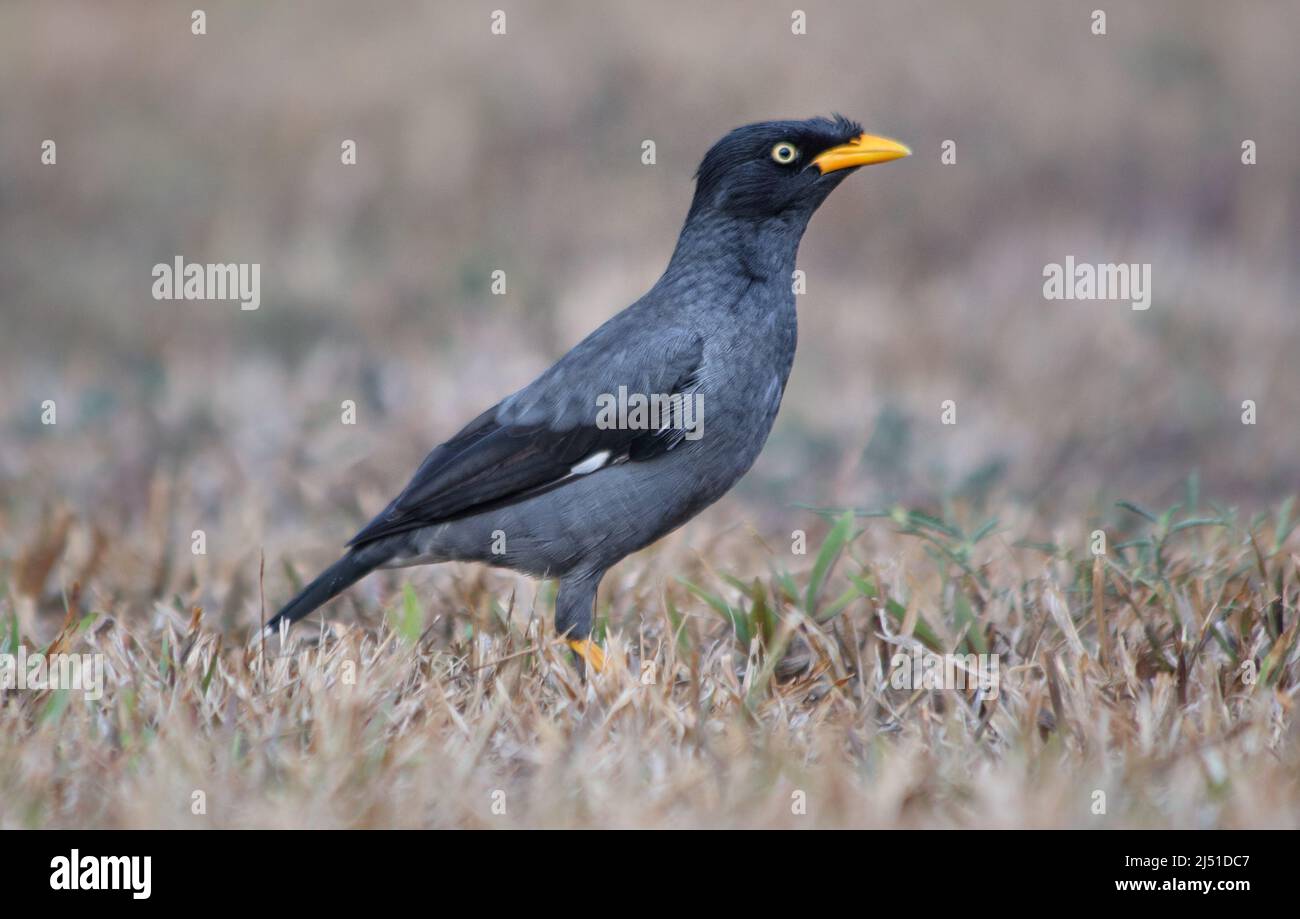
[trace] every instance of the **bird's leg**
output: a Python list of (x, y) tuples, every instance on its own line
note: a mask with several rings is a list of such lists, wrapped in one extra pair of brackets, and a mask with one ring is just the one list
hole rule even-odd
[(577, 659), (581, 660), (598, 672), (604, 671), (605, 663), (605, 655), (600, 646), (590, 639), (575, 640), (571, 639), (567, 642)]
[(556, 629), (570, 647), (581, 672), (588, 665), (598, 672), (604, 670), (605, 658), (603, 650), (590, 638), (596, 589), (603, 571), (597, 574), (561, 580), (556, 602)]

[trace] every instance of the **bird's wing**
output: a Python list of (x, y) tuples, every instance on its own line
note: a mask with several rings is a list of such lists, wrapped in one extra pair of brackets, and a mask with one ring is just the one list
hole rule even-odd
[(429, 454), (402, 493), (347, 544), (354, 547), (387, 536), (516, 502), (615, 463), (644, 461), (675, 448), (686, 432), (679, 429), (624, 429), (597, 425), (602, 396), (616, 396), (621, 385), (631, 394), (690, 395), (698, 384), (704, 342), (696, 333), (667, 331), (662, 328), (636, 330), (610, 322), (592, 334), (534, 382), (487, 411)]

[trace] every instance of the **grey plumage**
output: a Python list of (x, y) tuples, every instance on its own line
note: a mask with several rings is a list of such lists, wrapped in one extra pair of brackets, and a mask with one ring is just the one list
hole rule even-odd
[[(777, 414), (796, 349), (796, 315), (791, 283), (797, 249), (810, 217), (834, 187), (856, 166), (906, 155), (906, 147), (866, 135), (847, 119), (816, 119), (755, 124), (732, 132), (709, 151), (699, 169), (695, 198), (668, 267), (649, 293), (594, 331), (531, 384), (504, 399), (428, 456), (404, 491), (350, 541), (350, 551), (279, 611), (270, 626), (299, 619), (373, 569), (454, 560), (478, 561), (560, 581), (556, 613), (556, 631), (573, 639), (589, 635), (596, 589), (607, 568), (681, 525), (728, 491), (757, 459)], [(610, 429), (598, 426), (599, 396), (617, 393), (621, 386), (629, 393), (700, 396), (705, 411), (701, 437), (689, 440), (676, 430)]]

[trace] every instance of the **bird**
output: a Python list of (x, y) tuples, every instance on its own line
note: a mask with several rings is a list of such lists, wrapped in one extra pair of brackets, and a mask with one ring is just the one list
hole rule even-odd
[(695, 176), (695, 192), (667, 268), (646, 294), (594, 330), (536, 379), (480, 414), (425, 458), (405, 488), (346, 544), (346, 552), (280, 609), (261, 634), (270, 635), (304, 617), (375, 569), (469, 560), (557, 581), (555, 632), (571, 649), (578, 668), (604, 669), (604, 652), (591, 638), (597, 587), (611, 566), (681, 526), (728, 492), (757, 460), (777, 416), (795, 355), (797, 328), (793, 275), (800, 241), (814, 212), (846, 177), (861, 167), (907, 157), (912, 151), (899, 141), (866, 133), (859, 123), (839, 116), (759, 122), (731, 130), (707, 151)]

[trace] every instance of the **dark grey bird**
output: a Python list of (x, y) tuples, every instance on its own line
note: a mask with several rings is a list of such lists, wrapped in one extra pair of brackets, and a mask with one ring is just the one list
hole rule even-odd
[(775, 421), (795, 354), (797, 321), (792, 281), (799, 242), (814, 211), (852, 170), (909, 155), (907, 146), (865, 133), (857, 123), (838, 117), (756, 123), (732, 131), (710, 149), (699, 167), (694, 198), (668, 266), (649, 292), (598, 328), (530, 384), (494, 405), (429, 454), (404, 490), (348, 543), (348, 551), (283, 607), (268, 625), (273, 631), (308, 614), (374, 569), (461, 560), (477, 561), (559, 581), (555, 618), (557, 631), (583, 659), (599, 669), (603, 653), (589, 639), (597, 587), (609, 567), (685, 523), (728, 491), (754, 464)]

